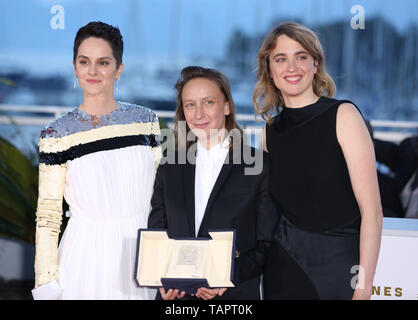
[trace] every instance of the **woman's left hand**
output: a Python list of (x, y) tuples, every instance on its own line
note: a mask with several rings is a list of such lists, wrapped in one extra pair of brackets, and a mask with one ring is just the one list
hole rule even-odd
[(203, 288), (199, 288), (196, 294), (196, 297), (205, 300), (210, 300), (217, 296), (217, 295), (222, 296), (227, 290), (227, 288), (224, 288), (210, 289), (202, 287)]
[(352, 300), (370, 300), (372, 294), (371, 290), (363, 289), (358, 289), (360, 288), (356, 289), (355, 288), (354, 294)]
[(161, 296), (163, 300), (171, 300), (180, 299), (184, 297), (185, 296), (185, 292), (183, 290), (180, 294), (180, 291), (177, 289), (169, 289), (166, 293), (164, 287), (160, 287), (159, 289)]

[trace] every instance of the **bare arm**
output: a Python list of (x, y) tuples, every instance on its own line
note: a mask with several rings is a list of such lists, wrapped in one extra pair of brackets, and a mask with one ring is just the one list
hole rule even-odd
[(380, 196), (377, 178), (375, 154), (372, 141), (364, 121), (359, 112), (352, 104), (344, 103), (339, 108), (337, 115), (337, 137), (346, 161), (353, 190), (359, 207), (362, 218), (360, 233), (360, 270), (356, 289), (354, 294), (353, 299), (370, 299), (372, 292), (373, 281), (379, 253), (380, 247), (382, 223), (382, 212)]

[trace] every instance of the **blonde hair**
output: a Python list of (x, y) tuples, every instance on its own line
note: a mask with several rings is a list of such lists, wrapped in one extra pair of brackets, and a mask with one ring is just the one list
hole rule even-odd
[(276, 45), (277, 39), (280, 35), (285, 35), (299, 43), (313, 58), (317, 67), (317, 71), (314, 76), (312, 84), (314, 93), (318, 96), (322, 96), (333, 97), (336, 92), (336, 86), (330, 75), (326, 71), (323, 50), (318, 38), (314, 32), (308, 28), (299, 24), (292, 22), (285, 22), (273, 28), (268, 34), (267, 34), (259, 51), (257, 57), (257, 77), (258, 81), (256, 84), (253, 95), (253, 103), (256, 114), (261, 114), (262, 118), (270, 124), (273, 110), (279, 113), (279, 107), (284, 105), (284, 101), (281, 92), (275, 85), (270, 75), (269, 58)]

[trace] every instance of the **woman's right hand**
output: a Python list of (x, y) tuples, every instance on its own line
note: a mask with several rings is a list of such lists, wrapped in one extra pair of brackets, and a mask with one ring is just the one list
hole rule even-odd
[(58, 300), (62, 299), (62, 291), (63, 291), (57, 280), (58, 279), (53, 279), (53, 280), (45, 284), (39, 286), (35, 288), (31, 291), (33, 296), (34, 300)]
[(179, 295), (179, 290), (177, 289), (169, 289), (166, 293), (164, 287), (160, 287), (159, 289), (161, 296), (163, 300), (171, 300), (180, 299), (184, 297), (186, 293), (183, 290)]

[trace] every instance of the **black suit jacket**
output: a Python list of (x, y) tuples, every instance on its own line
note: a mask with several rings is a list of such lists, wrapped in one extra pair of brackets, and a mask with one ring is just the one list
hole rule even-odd
[[(237, 229), (237, 248), (240, 252), (239, 265), (239, 283), (237, 287), (228, 289), (224, 295), (216, 298), (231, 299), (259, 299), (259, 276), (262, 272), (267, 253), (273, 239), (275, 229), (278, 219), (278, 212), (269, 194), (269, 161), (267, 153), (262, 154), (263, 167), (261, 173), (257, 175), (245, 175), (244, 169), (253, 167), (253, 164), (245, 164), (243, 160), (243, 153), (236, 152), (231, 149), (228, 154), (229, 164), (224, 164), (210, 195), (198, 235), (200, 237), (209, 237), (208, 230), (217, 229)], [(195, 175), (195, 165), (188, 162), (184, 164), (160, 164), (157, 171), (151, 203), (152, 208), (148, 222), (148, 228), (167, 229), (169, 237), (195, 237), (195, 205), (194, 201)], [(244, 145), (242, 150), (254, 152), (262, 152)], [(174, 156), (177, 160), (178, 153)]]
[(399, 143), (399, 145), (391, 142), (374, 139), (376, 161), (384, 164), (390, 168), (395, 174), (394, 183), (395, 181), (396, 192), (399, 194), (417, 169), (418, 167), (418, 136), (413, 136), (405, 139)]

